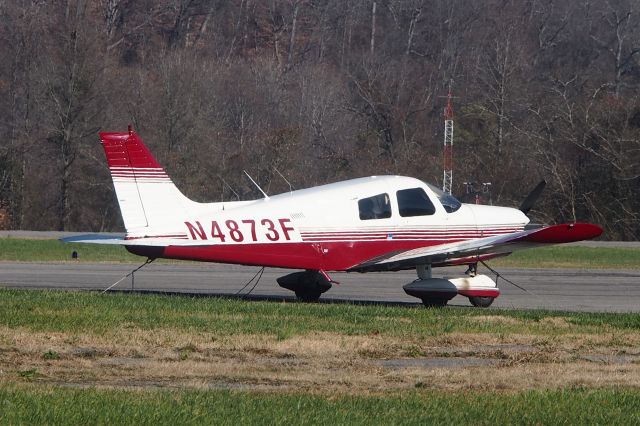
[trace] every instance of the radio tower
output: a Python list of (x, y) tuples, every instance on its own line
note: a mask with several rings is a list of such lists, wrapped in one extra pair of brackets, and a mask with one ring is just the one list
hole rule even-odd
[(444, 139), (444, 167), (443, 190), (444, 193), (451, 194), (452, 190), (452, 185), (453, 169), (452, 171), (453, 155), (452, 149), (453, 141), (453, 115), (452, 100), (451, 83), (447, 97), (447, 104), (444, 113), (445, 124)]

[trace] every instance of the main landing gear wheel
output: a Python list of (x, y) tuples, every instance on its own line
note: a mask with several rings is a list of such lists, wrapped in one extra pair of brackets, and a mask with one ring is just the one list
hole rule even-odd
[(318, 290), (314, 290), (304, 289), (305, 290), (301, 290), (295, 291), (296, 298), (300, 301), (303, 302), (318, 302), (320, 297), (322, 293)]
[(493, 302), (495, 298), (493, 297), (486, 297), (476, 296), (474, 297), (469, 297), (469, 299), (471, 303), (474, 307), (486, 308), (490, 306)]
[(286, 275), (277, 279), (278, 284), (284, 288), (293, 291), (299, 301), (306, 302), (317, 302), (322, 294), (333, 286), (326, 275), (316, 270), (305, 270), (307, 271), (296, 272)]
[(422, 302), (425, 307), (432, 308), (443, 307), (447, 305), (448, 301), (448, 299), (444, 298), (421, 298)]

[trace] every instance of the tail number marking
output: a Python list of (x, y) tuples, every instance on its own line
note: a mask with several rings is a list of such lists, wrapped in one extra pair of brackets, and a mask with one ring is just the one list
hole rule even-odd
[(239, 222), (243, 224), (244, 234), (238, 221), (234, 220), (226, 220), (223, 225), (214, 220), (211, 223), (210, 233), (207, 233), (202, 225), (199, 221), (191, 222), (186, 221), (184, 222), (193, 240), (216, 240), (223, 243), (229, 238), (236, 243), (243, 242), (245, 238), (249, 241), (257, 242), (262, 236), (273, 243), (282, 239), (287, 241), (291, 240), (290, 232), (295, 230), (292, 226), (288, 226), (290, 219), (283, 218), (277, 219), (277, 223), (270, 219), (265, 218), (260, 220), (258, 226), (255, 219), (244, 219)]
[(269, 219), (264, 219), (260, 222), (263, 226), (267, 226), (268, 231), (265, 236), (271, 241), (277, 241), (279, 238), (279, 233), (276, 231), (274, 223)]

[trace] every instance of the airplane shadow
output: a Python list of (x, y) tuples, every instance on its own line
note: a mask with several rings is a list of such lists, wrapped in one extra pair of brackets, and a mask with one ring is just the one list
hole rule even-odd
[[(298, 303), (308, 303), (299, 301), (293, 296), (270, 295), (234, 294), (226, 293), (190, 292), (151, 290), (132, 290), (110, 290), (112, 293), (156, 295), (167, 296), (175, 296), (205, 298), (216, 298), (234, 300), (242, 300), (256, 302)], [(364, 306), (383, 306), (394, 307), (423, 308), (422, 302), (381, 301), (352, 299), (322, 298), (317, 302), (314, 303), (321, 304), (351, 305)], [(472, 308), (468, 306), (454, 304), (450, 304), (449, 307), (464, 308)]]

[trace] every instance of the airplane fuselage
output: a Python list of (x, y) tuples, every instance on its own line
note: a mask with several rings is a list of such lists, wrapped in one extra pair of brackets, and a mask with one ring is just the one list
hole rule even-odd
[(349, 270), (365, 261), (390, 253), (511, 233), (522, 230), (529, 219), (517, 209), (467, 204), (443, 205), (442, 194), (420, 180), (399, 176), (372, 176), (282, 194), (249, 202), (214, 203), (201, 206), (196, 214), (173, 219), (171, 225), (164, 223), (155, 235), (147, 226), (139, 235), (133, 229), (126, 237), (132, 240), (149, 237), (198, 241), (208, 245), (170, 246), (161, 249), (129, 246), (129, 250), (137, 254), (161, 257), (289, 268), (334, 271)]

